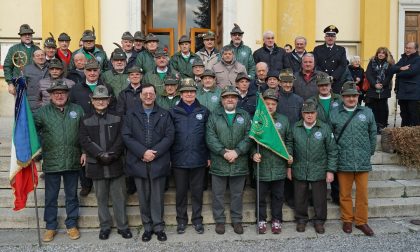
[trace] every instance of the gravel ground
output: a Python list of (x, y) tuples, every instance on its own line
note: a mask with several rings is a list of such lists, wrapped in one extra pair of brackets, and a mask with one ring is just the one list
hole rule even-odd
[(63, 251), (159, 251), (213, 251), (280, 251), (350, 251), (354, 252), (359, 251), (402, 251), (406, 252), (413, 251), (420, 251), (420, 233), (416, 232), (408, 232), (410, 233), (389, 234), (377, 235), (376, 237), (354, 236), (331, 235), (315, 239), (307, 238), (298, 238), (283, 240), (276, 239), (258, 240), (249, 240), (213, 242), (209, 241), (203, 242), (193, 242), (159, 243), (155, 242), (147, 243), (138, 242), (124, 243), (115, 243), (103, 245), (93, 244), (74, 244), (46, 245), (39, 249), (37, 246), (0, 246), (0, 250), (13, 252), (22, 251), (52, 251), (56, 252)]
[(38, 249), (36, 230), (26, 229), (0, 230), (0, 251), (16, 252), (21, 251), (52, 251), (56, 252), (81, 251), (163, 251), (180, 251), (184, 252), (193, 251), (208, 251), (212, 252), (219, 251), (311, 251), (349, 251), (353, 252), (364, 251), (402, 251), (407, 252), (420, 251), (420, 226), (409, 224), (412, 218), (391, 218), (370, 220), (370, 225), (377, 234), (373, 237), (366, 237), (359, 230), (353, 229), (353, 234), (346, 234), (341, 231), (341, 221), (327, 221), (326, 226), (326, 234), (320, 235), (315, 233), (313, 228), (309, 224), (305, 233), (297, 233), (293, 222), (283, 223), (283, 232), (279, 235), (272, 235), (269, 230), (265, 235), (255, 235), (255, 225), (245, 224), (245, 232), (242, 236), (235, 234), (230, 226), (226, 226), (226, 235), (217, 235), (214, 231), (214, 225), (205, 225), (205, 234), (201, 235), (196, 234), (192, 227), (188, 226), (185, 235), (176, 235), (176, 226), (167, 227), (168, 242), (158, 242), (155, 235), (150, 242), (145, 243), (141, 241), (141, 234), (143, 230), (132, 229), (134, 237), (128, 240), (124, 240), (113, 230), (109, 239), (105, 241), (98, 240), (98, 230), (92, 229), (81, 230), (81, 238), (76, 241), (69, 240), (64, 230), (60, 230), (53, 242), (44, 245)]

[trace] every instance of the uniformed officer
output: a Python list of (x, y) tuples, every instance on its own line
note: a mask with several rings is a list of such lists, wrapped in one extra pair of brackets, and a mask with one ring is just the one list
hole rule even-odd
[(334, 93), (339, 94), (341, 90), (341, 87), (344, 81), (342, 81), (343, 76), (347, 67), (347, 61), (345, 48), (336, 44), (336, 36), (339, 32), (338, 28), (333, 25), (330, 25), (324, 29), (325, 37), (325, 44), (321, 45), (315, 47), (313, 53), (315, 57), (316, 66), (317, 70), (322, 71), (333, 77), (332, 89)]

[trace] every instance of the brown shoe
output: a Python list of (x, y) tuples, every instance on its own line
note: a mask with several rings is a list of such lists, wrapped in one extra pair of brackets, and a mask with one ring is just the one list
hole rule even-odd
[(361, 225), (356, 225), (355, 227), (362, 231), (366, 236), (373, 236), (374, 234), (373, 230), (367, 225), (369, 224), (365, 224)]
[(79, 230), (75, 227), (69, 229), (67, 229), (67, 233), (69, 237), (71, 240), (75, 240), (80, 238), (80, 234)]
[(217, 223), (215, 228), (215, 232), (218, 234), (224, 234), (225, 232), (225, 224), (223, 223)]
[(410, 223), (416, 225), (420, 225), (420, 219), (414, 219), (410, 221)]
[(348, 222), (344, 222), (342, 228), (342, 230), (346, 233), (352, 233), (352, 223)]
[(316, 233), (323, 234), (325, 233), (325, 229), (323, 224), (321, 223), (315, 223), (314, 226)]
[(241, 223), (233, 223), (232, 225), (235, 233), (238, 234), (243, 234), (244, 230), (243, 232), (243, 227)]
[(43, 241), (45, 242), (49, 242), (53, 240), (55, 235), (56, 235), (57, 232), (54, 230), (46, 230), (43, 236)]
[(307, 223), (297, 223), (296, 230), (298, 232), (305, 232), (306, 224)]

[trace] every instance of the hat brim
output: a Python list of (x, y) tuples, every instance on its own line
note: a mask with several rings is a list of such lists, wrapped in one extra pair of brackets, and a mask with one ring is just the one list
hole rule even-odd
[(278, 97), (273, 96), (269, 95), (265, 96), (263, 96), (263, 99), (268, 99), (275, 100), (277, 103), (279, 101)]
[(32, 32), (22, 32), (22, 33), (20, 32), (17, 34), (21, 36), (27, 34), (31, 34), (31, 35), (35, 33), (36, 32), (30, 31)]
[(54, 91), (67, 91), (68, 93), (69, 89), (68, 87), (55, 87), (53, 88), (48, 88), (47, 91), (48, 93), (52, 93)]
[(202, 79), (207, 76), (208, 77), (216, 78), (215, 77), (215, 75), (205, 74), (203, 74), (203, 76), (202, 74), (200, 78)]
[(302, 113), (310, 113), (317, 112), (317, 110), (315, 109), (311, 109), (303, 110), (302, 108)]
[(330, 84), (331, 86), (331, 82), (319, 82), (318, 84), (317, 82), (317, 86), (326, 85)]
[(221, 97), (229, 96), (227, 95), (233, 95), (239, 97), (239, 95), (237, 92), (229, 91), (228, 91), (223, 93), (222, 92)]
[(292, 82), (296, 79), (293, 77), (280, 77), (279, 80), (283, 82)]
[(93, 96), (92, 94), (91, 98), (94, 99), (104, 99), (111, 98), (111, 96), (103, 96), (105, 95)]
[(342, 96), (351, 95), (360, 95), (360, 92), (356, 90), (352, 90), (354, 89), (350, 90), (345, 90), (342, 92), (341, 93)]
[[(183, 87), (179, 89), (179, 92), (190, 91), (196, 91), (198, 90), (194, 87)], [(164, 84), (166, 85), (170, 85), (171, 84)], [(176, 85), (177, 84), (173, 84), (171, 85)]]
[(81, 40), (84, 41), (95, 41), (96, 39), (96, 37), (92, 36), (85, 36), (84, 38), (83, 36)]

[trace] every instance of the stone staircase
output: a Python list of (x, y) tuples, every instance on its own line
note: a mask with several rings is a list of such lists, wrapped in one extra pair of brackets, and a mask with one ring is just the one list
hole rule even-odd
[[(382, 152), (379, 143), (378, 149), (372, 158), (373, 170), (369, 176), (369, 218), (386, 217), (418, 216), (420, 212), (420, 172), (399, 165), (399, 155)], [(0, 229), (17, 228), (36, 228), (36, 222), (33, 193), (28, 196), (27, 208), (17, 212), (13, 212), (13, 195), (8, 181), (10, 156), (10, 136), (2, 134), (0, 138)], [(86, 198), (80, 198), (80, 213), (79, 226), (85, 228), (98, 228), (97, 205), (94, 193), (90, 193)], [(255, 190), (247, 186), (244, 193), (244, 222), (255, 222)], [(168, 225), (176, 224), (175, 197), (175, 190), (171, 181), (171, 188), (165, 193), (165, 220)], [(127, 210), (130, 226), (141, 226), (137, 194), (129, 196), (127, 204)], [(204, 193), (204, 200), (203, 211), (204, 223), (214, 223), (211, 208), (211, 191), (207, 189)], [(40, 221), (41, 227), (44, 227), (43, 215), (44, 205), (44, 182), (41, 178), (37, 190)], [(64, 227), (65, 212), (64, 205), (64, 193), (61, 189), (58, 200), (60, 229)], [(340, 219), (339, 207), (328, 201), (328, 219)], [(294, 221), (293, 210), (284, 204), (283, 211), (284, 221)], [(227, 220), (229, 221), (229, 206), (226, 205)], [(226, 202), (230, 202), (228, 193)]]

